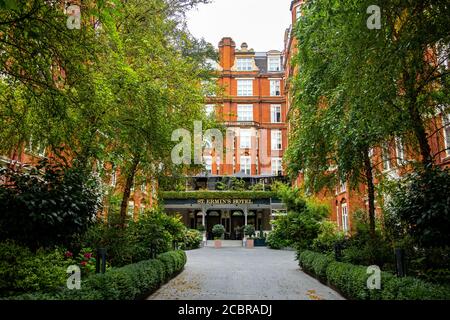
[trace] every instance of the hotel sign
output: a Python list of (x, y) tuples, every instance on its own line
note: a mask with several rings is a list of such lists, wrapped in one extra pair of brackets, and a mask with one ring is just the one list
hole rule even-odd
[(197, 202), (198, 204), (217, 205), (236, 205), (249, 204), (253, 204), (253, 200), (251, 199), (198, 199)]

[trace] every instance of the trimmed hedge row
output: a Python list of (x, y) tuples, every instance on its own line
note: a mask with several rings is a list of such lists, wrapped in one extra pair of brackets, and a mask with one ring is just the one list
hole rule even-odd
[(64, 289), (55, 293), (35, 293), (6, 298), (5, 300), (125, 300), (144, 299), (175, 275), (182, 270), (186, 262), (186, 255), (184, 251), (178, 250), (161, 254), (155, 259), (143, 261), (125, 266), (120, 268), (112, 269), (104, 274), (97, 274), (90, 277), (83, 281), (81, 286), (81, 290), (72, 290)]
[(256, 199), (275, 198), (279, 198), (277, 192), (265, 191), (197, 191), (183, 192), (169, 191), (165, 191), (160, 193), (162, 199), (226, 199)]
[(302, 252), (298, 255), (299, 265), (306, 271), (314, 275), (321, 280), (329, 285), (334, 287), (342, 293), (346, 298), (354, 300), (450, 300), (450, 288), (425, 282), (415, 278), (409, 277), (399, 278), (392, 274), (387, 272), (381, 272), (381, 289), (368, 290), (367, 285), (367, 280), (370, 274), (367, 274), (367, 267), (349, 264), (335, 261), (333, 257), (307, 250)]

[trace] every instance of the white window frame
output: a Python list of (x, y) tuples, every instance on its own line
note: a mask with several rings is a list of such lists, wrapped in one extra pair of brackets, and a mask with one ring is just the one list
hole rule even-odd
[(271, 150), (277, 151), (282, 150), (282, 131), (277, 129), (278, 130), (271, 130)]
[(246, 121), (253, 121), (253, 105), (237, 105), (238, 116), (237, 119), (239, 121), (245, 122)]
[(251, 175), (251, 156), (241, 156), (240, 159), (240, 171), (246, 174)]
[(253, 59), (251, 58), (237, 58), (236, 65), (237, 72), (238, 71), (252, 71), (253, 69)]
[(281, 72), (281, 57), (279, 56), (268, 56), (268, 71), (271, 72)]
[(340, 181), (339, 188), (339, 192), (342, 193), (346, 192), (347, 190), (347, 182), (345, 181)]
[(399, 166), (404, 165), (404, 164), (406, 160), (405, 154), (406, 156), (405, 146), (401, 138), (397, 137), (396, 136), (395, 142), (396, 150), (397, 163)]
[(384, 171), (388, 171), (392, 169), (391, 157), (389, 145), (388, 143), (384, 143), (382, 147), (382, 153), (383, 169)]
[(117, 173), (115, 169), (113, 167), (111, 175), (111, 181), (110, 185), (113, 187), (116, 187), (117, 181)]
[(237, 96), (253, 96), (253, 79), (238, 79), (237, 82)]
[(271, 123), (281, 123), (282, 121), (282, 116), (281, 112), (282, 108), (281, 105), (271, 105)]
[(271, 159), (271, 163), (272, 175), (275, 176), (279, 176), (283, 174), (282, 158), (278, 157)]
[(205, 169), (205, 172), (212, 174), (212, 156), (203, 156), (203, 161)]
[(348, 232), (349, 231), (349, 227), (348, 210), (348, 205), (346, 201), (345, 203), (341, 203), (341, 210), (342, 224), (342, 228), (344, 232)]
[(296, 14), (295, 19), (298, 20), (299, 20), (299, 19), (301, 16), (301, 5), (299, 4), (300, 5), (296, 6), (295, 10)]
[(134, 211), (135, 205), (134, 201), (129, 201), (128, 203), (127, 214), (128, 216), (133, 217), (134, 215)]
[(279, 79), (271, 79), (270, 82), (270, 96), (281, 96), (281, 80)]
[(251, 129), (241, 129), (239, 133), (240, 141), (240, 148), (243, 149), (250, 149), (252, 145), (252, 133)]
[(442, 114), (443, 127), (444, 143), (445, 148), (447, 157), (450, 157), (450, 112), (447, 112)]
[(205, 106), (205, 114), (209, 117), (213, 115), (215, 110), (214, 109), (214, 105), (212, 104), (208, 104), (206, 105)]

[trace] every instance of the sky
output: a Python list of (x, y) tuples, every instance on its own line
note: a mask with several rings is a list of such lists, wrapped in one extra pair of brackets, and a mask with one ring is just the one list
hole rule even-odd
[(291, 23), (290, 6), (291, 0), (212, 0), (211, 4), (202, 4), (188, 13), (188, 28), (195, 37), (199, 38), (203, 38), (217, 47), (220, 40), (224, 37), (232, 37), (238, 49), (242, 42), (247, 42), (248, 46), (256, 51), (283, 50), (284, 42), (284, 33)]

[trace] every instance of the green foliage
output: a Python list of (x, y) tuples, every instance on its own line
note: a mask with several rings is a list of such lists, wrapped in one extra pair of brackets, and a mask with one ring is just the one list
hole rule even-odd
[(389, 273), (385, 272), (381, 272), (381, 289), (368, 290), (367, 285), (367, 279), (371, 275), (367, 273), (367, 267), (334, 261), (331, 256), (309, 251), (303, 251), (298, 254), (299, 265), (308, 272), (313, 274), (323, 281), (328, 283), (336, 288), (345, 296), (350, 299), (361, 300), (448, 300), (450, 296), (450, 288), (429, 283), (410, 277), (399, 278)]
[(186, 250), (190, 250), (199, 248), (201, 243), (203, 239), (202, 234), (199, 230), (186, 229), (184, 232), (184, 236), (183, 241), (181, 247), (181, 249)]
[(183, 192), (179, 192), (169, 191), (167, 192), (161, 192), (161, 197), (164, 201), (164, 199), (236, 199), (257, 199), (274, 198), (278, 198), (278, 194), (276, 192), (262, 191), (219, 191), (221, 192), (214, 191), (201, 191)]
[(225, 231), (225, 227), (222, 225), (220, 224), (216, 224), (218, 225), (214, 225), (212, 229), (212, 234), (213, 232), (214, 237), (219, 239), (224, 235)]
[(345, 237), (345, 233), (338, 230), (336, 223), (329, 221), (321, 221), (319, 228), (319, 232), (317, 238), (313, 240), (312, 250), (319, 252), (324, 253), (334, 252), (334, 246), (336, 243), (344, 241)]
[(178, 216), (177, 218), (171, 217), (158, 210), (154, 210), (143, 215), (136, 221), (131, 221), (126, 228), (121, 228), (118, 217), (112, 219), (110, 223), (99, 222), (89, 229), (86, 233), (80, 240), (82, 246), (96, 248), (102, 247), (107, 249), (107, 257), (108, 261), (112, 266), (117, 267), (148, 259), (150, 258), (150, 248), (152, 247), (156, 254), (168, 251), (172, 248), (173, 241), (183, 242), (185, 228)]
[(68, 168), (42, 160), (37, 167), (33, 167), (30, 171), (7, 169), (0, 169), (0, 178), (9, 182), (0, 186), (0, 201), (2, 205), (2, 214), (0, 218), (0, 240), (11, 239), (33, 248), (45, 247), (56, 245), (69, 245), (76, 235), (85, 231), (101, 207), (101, 196), (99, 182), (92, 175), (77, 167)]
[(391, 200), (388, 206), (388, 215), (392, 216), (401, 223), (400, 236), (408, 235), (421, 247), (425, 248), (449, 246), (450, 242), (450, 174), (449, 170), (443, 170), (439, 168), (429, 168), (418, 172), (407, 175), (394, 189), (391, 196)]
[(253, 237), (255, 234), (255, 227), (252, 225), (248, 225), (244, 226), (244, 234), (249, 237)]
[(72, 290), (64, 289), (54, 293), (38, 293), (9, 297), (8, 300), (126, 300), (143, 299), (147, 297), (165, 282), (182, 270), (186, 262), (186, 254), (182, 251), (172, 251), (159, 255), (156, 259), (143, 261), (125, 266), (120, 268), (114, 268), (103, 274), (97, 274), (88, 278), (81, 283), (81, 290)]
[(39, 250), (34, 254), (27, 248), (9, 241), (0, 243), (0, 295), (17, 294), (17, 293), (35, 291), (54, 291), (65, 285), (67, 277), (66, 270), (69, 265), (74, 264), (73, 260), (65, 258), (63, 250), (57, 249), (50, 251)]

